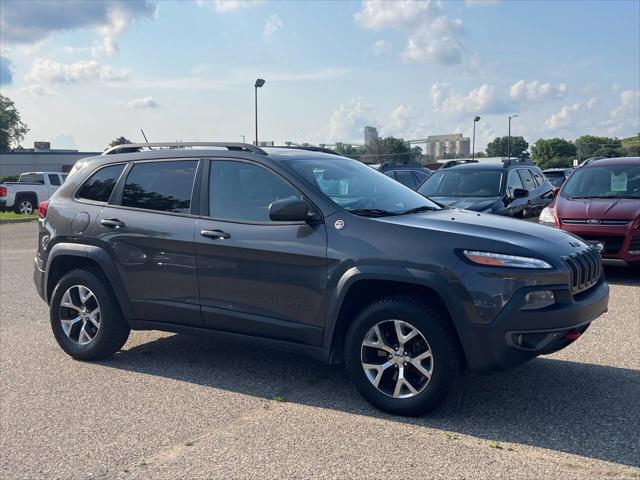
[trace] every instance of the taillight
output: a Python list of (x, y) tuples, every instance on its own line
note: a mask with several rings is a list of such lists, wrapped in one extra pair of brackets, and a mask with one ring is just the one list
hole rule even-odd
[(7, 188), (5, 187), (0, 186), (0, 197), (4, 197), (7, 196)]
[(38, 214), (39, 218), (45, 218), (47, 211), (48, 205), (48, 201), (42, 201), (39, 203), (38, 210)]

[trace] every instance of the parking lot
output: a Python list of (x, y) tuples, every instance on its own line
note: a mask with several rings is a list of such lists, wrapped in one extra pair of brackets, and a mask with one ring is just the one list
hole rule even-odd
[(533, 361), (510, 372), (480, 376), (469, 374), (443, 407), (427, 417), (412, 419), (395, 417), (377, 412), (356, 393), (341, 366), (327, 366), (308, 358), (186, 336), (154, 332), (133, 332), (122, 352), (107, 361), (87, 363), (72, 360), (59, 349), (50, 332), (47, 307), (36, 294), (31, 277), (37, 224), (0, 225), (0, 469), (2, 478), (287, 478), (292, 477), (357, 478), (640, 478), (640, 274), (624, 269), (606, 269), (611, 285), (610, 311), (594, 323), (583, 338), (562, 352)]

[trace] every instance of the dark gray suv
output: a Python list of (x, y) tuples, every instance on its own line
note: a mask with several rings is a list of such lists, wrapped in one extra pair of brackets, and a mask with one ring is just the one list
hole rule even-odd
[(145, 144), (116, 147), (99, 156), (78, 161), (67, 181), (40, 210), (41, 217), (34, 277), (38, 292), (49, 305), (53, 334), (64, 351), (76, 359), (91, 360), (109, 356), (123, 347), (131, 330), (160, 330), (251, 341), (259, 348), (272, 347), (306, 354), (330, 363), (345, 361), (347, 371), (360, 392), (377, 407), (396, 414), (417, 415), (429, 411), (441, 401), (466, 368), (482, 372), (508, 368), (539, 355), (560, 350), (578, 338), (608, 306), (608, 292), (598, 251), (563, 231), (523, 221), (440, 206), (360, 162), (326, 153), (301, 149), (257, 148), (249, 144)]

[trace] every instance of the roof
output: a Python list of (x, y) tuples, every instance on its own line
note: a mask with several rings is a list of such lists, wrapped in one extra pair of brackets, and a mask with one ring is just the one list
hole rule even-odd
[(574, 167), (567, 167), (563, 168), (552, 168), (544, 169), (543, 172), (544, 173), (550, 172), (548, 173), (555, 172), (565, 172), (569, 170), (573, 170), (576, 168)]
[(452, 166), (443, 171), (458, 170), (503, 170), (511, 168), (520, 167), (531, 167), (536, 166), (530, 163), (514, 163), (510, 165), (506, 166), (501, 163), (466, 163)]
[(602, 159), (592, 160), (585, 164), (579, 168), (587, 168), (597, 166), (618, 166), (632, 164), (636, 163), (636, 164), (640, 165), (640, 157), (617, 157), (613, 158), (606, 158)]

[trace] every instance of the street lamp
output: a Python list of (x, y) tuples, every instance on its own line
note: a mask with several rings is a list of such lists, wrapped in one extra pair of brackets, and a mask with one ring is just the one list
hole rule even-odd
[(475, 116), (473, 121), (473, 125), (472, 154), (472, 160), (476, 159), (475, 158), (475, 137), (476, 123), (482, 118), (479, 116)]
[(255, 96), (255, 145), (258, 146), (258, 121), (257, 100), (257, 89), (263, 87), (264, 83), (265, 85), (265, 80), (263, 79), (258, 78), (255, 82), (254, 86)]
[(508, 153), (507, 157), (508, 161), (510, 159), (511, 149), (511, 120), (514, 118), (518, 117), (517, 113), (516, 115), (510, 116), (508, 118)]

